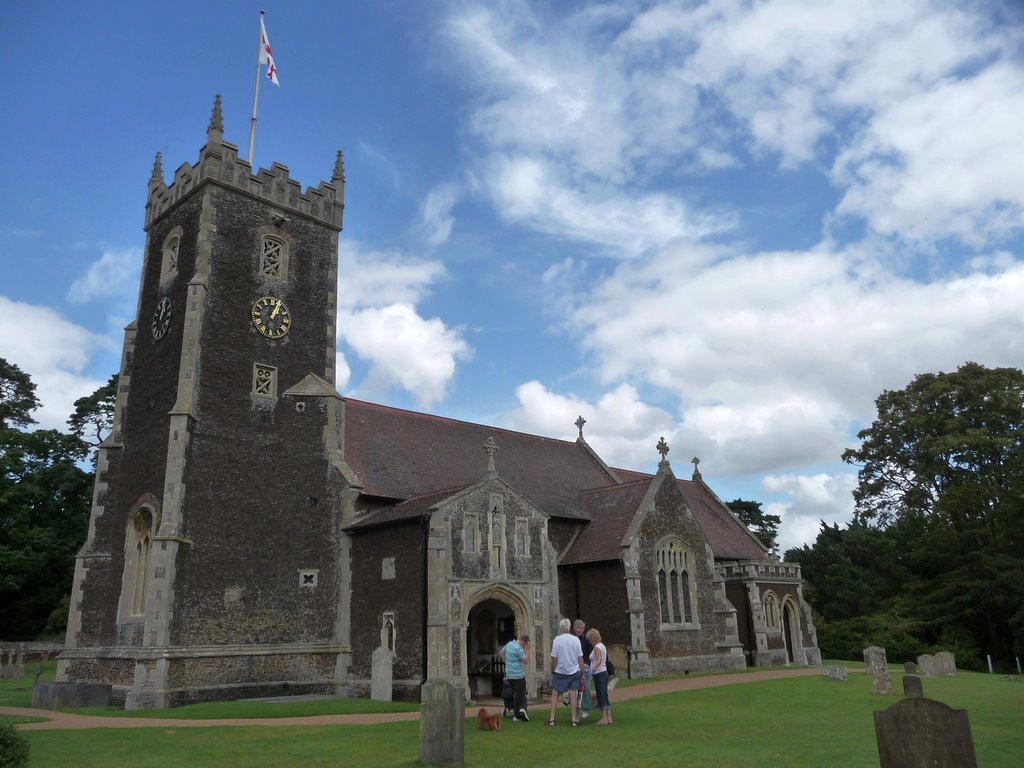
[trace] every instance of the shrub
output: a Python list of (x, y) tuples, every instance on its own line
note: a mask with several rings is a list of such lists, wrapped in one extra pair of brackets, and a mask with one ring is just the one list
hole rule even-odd
[(24, 768), (28, 765), (29, 749), (29, 742), (16, 728), (12, 723), (0, 723), (0, 768)]

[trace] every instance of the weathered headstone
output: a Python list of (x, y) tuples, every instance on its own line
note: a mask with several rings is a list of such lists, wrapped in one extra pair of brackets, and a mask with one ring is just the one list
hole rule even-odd
[(955, 656), (950, 652), (946, 651), (942, 651), (934, 655), (935, 663), (936, 673), (941, 676), (956, 676)]
[(904, 662), (904, 674), (908, 674), (912, 675), (917, 674), (917, 665), (913, 662)]
[(24, 645), (21, 645), (18, 650), (17, 656), (14, 663), (11, 675), (11, 679), (15, 679), (19, 680), (23, 678), (25, 674), (24, 665)]
[(387, 648), (382, 646), (373, 651), (371, 659), (372, 664), (371, 679), (371, 699), (381, 701), (392, 701), (393, 693), (393, 652)]
[(904, 696), (921, 698), (923, 695), (923, 685), (921, 676), (913, 674), (905, 674), (903, 677), (903, 688)]
[(935, 657), (930, 654), (923, 654), (918, 657), (919, 674), (925, 678), (932, 678), (937, 676), (935, 661)]
[(846, 666), (836, 665), (826, 665), (824, 668), (824, 677), (826, 680), (845, 681), (848, 679), (848, 669)]
[(444, 680), (428, 680), (421, 687), (420, 748), (420, 762), (428, 764), (462, 765), (464, 761), (465, 715), (464, 695), (463, 690)]
[(891, 691), (891, 683), (887, 666), (887, 659), (885, 649), (875, 646), (870, 646), (863, 651), (866, 670), (872, 679), (872, 692), (877, 695), (889, 695)]
[(874, 712), (875, 730), (881, 768), (978, 768), (970, 729), (967, 710), (955, 710), (940, 702), (923, 698), (907, 698), (882, 711)]

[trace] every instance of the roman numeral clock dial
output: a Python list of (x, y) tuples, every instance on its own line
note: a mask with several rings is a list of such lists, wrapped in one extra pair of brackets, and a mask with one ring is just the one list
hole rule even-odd
[(292, 321), (290, 311), (281, 299), (270, 296), (264, 296), (257, 299), (252, 306), (251, 315), (252, 322), (257, 331), (264, 336), (271, 339), (279, 339), (289, 332)]
[(170, 326), (172, 318), (172, 306), (169, 297), (163, 297), (158, 303), (155, 309), (151, 325), (151, 330), (153, 339), (158, 341), (166, 335)]

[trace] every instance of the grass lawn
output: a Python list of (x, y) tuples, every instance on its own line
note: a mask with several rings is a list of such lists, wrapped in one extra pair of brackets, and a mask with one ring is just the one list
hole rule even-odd
[[(548, 767), (562, 760), (597, 766), (710, 766), (732, 768), (839, 766), (846, 768), (878, 768), (872, 712), (901, 700), (902, 696), (874, 697), (868, 677), (853, 672), (847, 682), (835, 682), (812, 676), (674, 693), (614, 704), (615, 726), (599, 727), (588, 721), (575, 730), (568, 727), (568, 710), (560, 706), (558, 727), (545, 727), (546, 708), (534, 704), (530, 724), (506, 722), (502, 733), (481, 732), (467, 719), (464, 760), (467, 766), (514, 765), (518, 768)], [(419, 723), (413, 722), (370, 726), (318, 726), (108, 729), (29, 732), (32, 768), (98, 768), (185, 765), (203, 768), (265, 767), (408, 766), (418, 765)], [(977, 673), (960, 673), (956, 677), (924, 680), (925, 695), (969, 713), (980, 768), (1020, 768), (1024, 752), (1024, 680)], [(893, 672), (893, 689), (902, 691), (899, 672)], [(223, 709), (214, 716), (232, 717)]]

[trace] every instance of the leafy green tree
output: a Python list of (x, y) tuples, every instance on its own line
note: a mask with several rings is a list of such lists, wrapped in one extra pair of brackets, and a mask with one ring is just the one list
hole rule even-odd
[(859, 484), (854, 493), (856, 522), (884, 531), (896, 545), (911, 574), (908, 586), (908, 605), (919, 625), (922, 641), (936, 645), (949, 638), (1009, 665), (1015, 648), (1020, 648), (1020, 615), (1024, 602), (1024, 372), (1010, 368), (989, 368), (969, 362), (955, 372), (918, 375), (905, 389), (885, 392), (877, 399), (877, 419), (858, 435), (862, 446), (845, 451), (842, 459), (859, 467)]
[(30, 378), (14, 365), (0, 359), (0, 463), (0, 606), (0, 637), (13, 640), (32, 640), (44, 630), (52, 612), (70, 591), (75, 554), (86, 537), (93, 477), (78, 466), (86, 454), (86, 445), (75, 436), (52, 430), (24, 431), (15, 427), (34, 423), (29, 411), (38, 405)]
[(775, 553), (777, 546), (778, 528), (781, 522), (781, 516), (768, 514), (763, 511), (761, 502), (738, 498), (726, 504), (746, 526), (765, 546), (769, 551)]
[(76, 400), (74, 404), (75, 411), (68, 420), (71, 432), (84, 442), (94, 447), (99, 446), (110, 432), (112, 428), (118, 379), (118, 374), (114, 373), (107, 383), (88, 396)]

